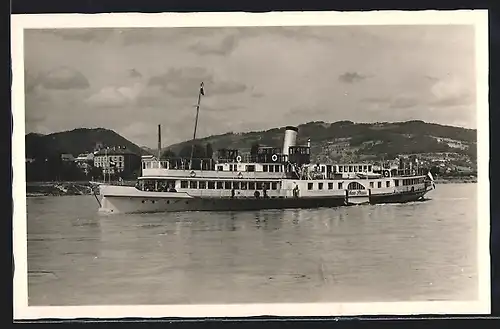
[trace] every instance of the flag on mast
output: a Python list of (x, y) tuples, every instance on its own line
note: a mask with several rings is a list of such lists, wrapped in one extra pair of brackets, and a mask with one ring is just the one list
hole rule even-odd
[(205, 83), (201, 82), (200, 89), (200, 94), (204, 96), (205, 95), (204, 88), (204, 84)]

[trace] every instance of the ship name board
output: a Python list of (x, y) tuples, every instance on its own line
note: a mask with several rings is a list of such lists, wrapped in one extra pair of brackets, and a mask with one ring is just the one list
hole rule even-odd
[(364, 196), (368, 195), (368, 191), (364, 190), (349, 190), (348, 194), (352, 196)]

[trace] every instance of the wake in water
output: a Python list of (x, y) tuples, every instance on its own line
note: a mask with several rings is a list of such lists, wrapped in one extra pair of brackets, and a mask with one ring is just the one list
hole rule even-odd
[(448, 201), (461, 201), (470, 200), (470, 198), (462, 197), (444, 197), (440, 198), (436, 198), (433, 200)]
[(390, 206), (394, 206), (398, 207), (410, 205), (414, 205), (424, 203), (430, 201), (435, 200), (437, 199), (431, 198), (425, 198), (425, 197), (419, 200), (406, 202), (400, 203), (380, 203), (373, 205), (378, 207), (381, 206), (387, 207)]

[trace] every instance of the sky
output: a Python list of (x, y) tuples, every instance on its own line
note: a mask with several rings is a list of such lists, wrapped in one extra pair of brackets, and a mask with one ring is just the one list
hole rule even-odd
[(162, 145), (166, 146), (192, 138), (200, 82), (204, 82), (205, 95), (201, 99), (197, 137), (233, 132), (261, 130), (316, 121), (334, 122), (344, 120), (359, 122), (388, 122), (417, 120), (476, 129), (476, 88), (474, 27), (464, 25), (420, 26), (381, 26), (250, 27), (212, 28), (48, 29), (25, 31), (25, 101), (26, 132), (49, 133), (84, 127), (91, 128), (101, 127), (111, 129), (140, 146), (157, 147), (157, 124), (162, 124)]

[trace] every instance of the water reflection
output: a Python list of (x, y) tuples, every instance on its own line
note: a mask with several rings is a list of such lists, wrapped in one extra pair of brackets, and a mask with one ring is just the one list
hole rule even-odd
[(285, 215), (285, 210), (265, 210), (259, 211), (254, 212), (255, 226), (257, 229), (261, 229), (265, 231), (272, 231), (281, 229), (283, 225), (283, 220), (286, 216)]
[(229, 220), (227, 224), (227, 230), (230, 231), (236, 231), (237, 227), (235, 224), (237, 217), (235, 212), (231, 212), (229, 218)]

